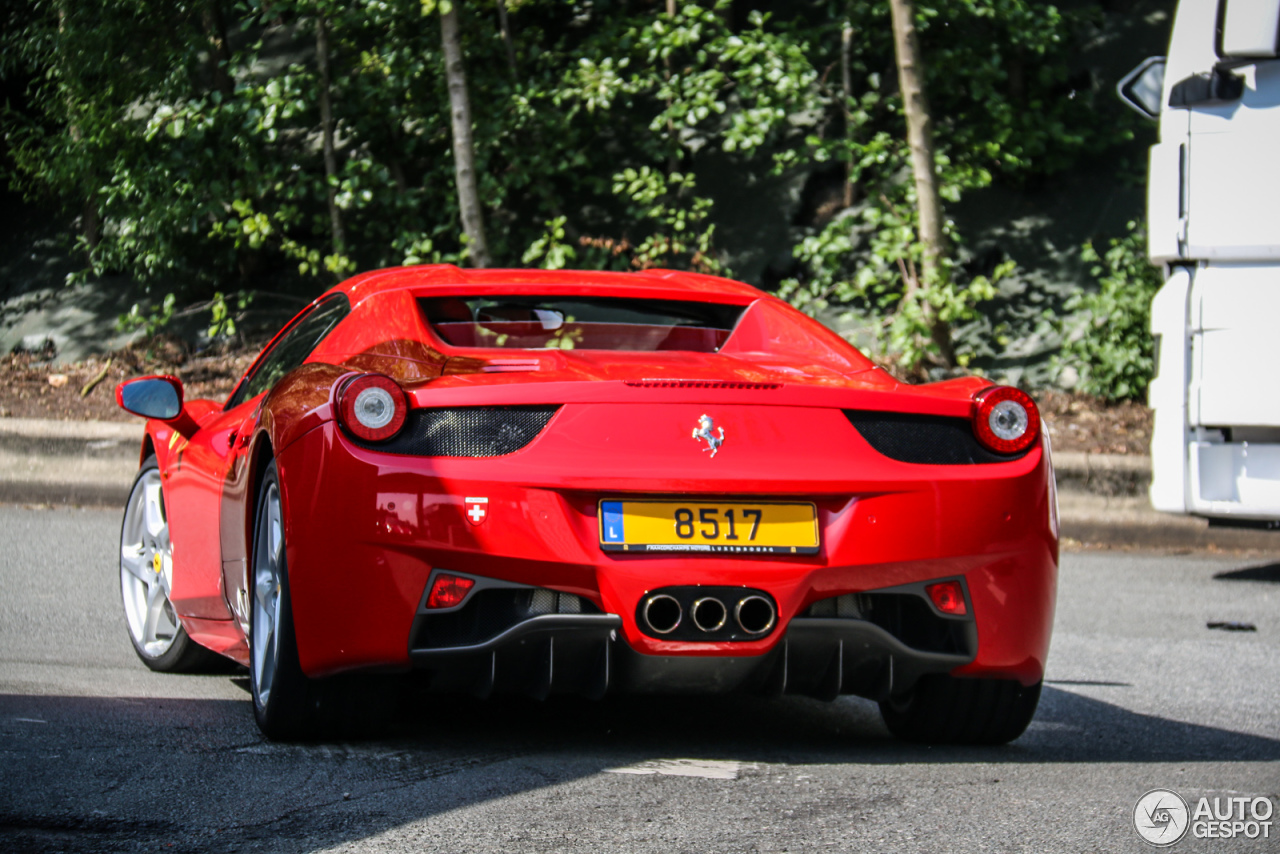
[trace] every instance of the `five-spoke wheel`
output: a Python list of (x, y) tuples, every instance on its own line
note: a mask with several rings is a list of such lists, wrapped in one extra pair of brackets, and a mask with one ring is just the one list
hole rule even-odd
[(283, 568), (283, 531), (278, 483), (272, 481), (264, 488), (258, 511), (254, 548), (254, 560), (252, 584), (253, 601), (251, 635), (252, 639), (251, 662), (253, 682), (259, 702), (264, 706), (269, 704), (279, 657), (281, 592)]
[(258, 496), (251, 565), (250, 678), (257, 722), (264, 734), (273, 739), (290, 739), (308, 735), (312, 729), (318, 697), (314, 685), (300, 669), (290, 598), (281, 492), (276, 465), (273, 461), (264, 472)]
[(159, 470), (154, 457), (149, 457), (139, 471), (127, 502), (122, 526), (120, 552), (120, 577), (123, 606), (130, 638), (140, 659), (153, 671), (180, 672), (202, 669), (220, 660), (218, 656), (190, 640), (180, 623), (170, 599), (172, 580), (172, 550)]

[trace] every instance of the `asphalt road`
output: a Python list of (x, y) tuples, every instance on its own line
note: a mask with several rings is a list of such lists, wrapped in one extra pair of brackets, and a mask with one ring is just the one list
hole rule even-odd
[[(1280, 566), (1265, 558), (1101, 552), (1064, 555), (1056, 630), (1040, 712), (1026, 735), (1009, 747), (988, 749), (924, 748), (897, 744), (887, 735), (872, 704), (860, 700), (656, 699), (489, 703), (424, 696), (407, 689), (385, 697), (363, 735), (319, 746), (265, 743), (254, 725), (243, 672), (193, 676), (153, 675), (136, 660), (124, 631), (114, 562), (119, 515), (99, 510), (0, 508), (0, 851), (178, 851), (601, 852), (953, 851), (1146, 851), (1130, 822), (1136, 799), (1152, 788), (1169, 787), (1187, 799), (1280, 794)], [(1176, 851), (1280, 851), (1279, 808), (1270, 840), (1183, 839)], [(1254, 632), (1210, 630), (1209, 621), (1252, 622)]]

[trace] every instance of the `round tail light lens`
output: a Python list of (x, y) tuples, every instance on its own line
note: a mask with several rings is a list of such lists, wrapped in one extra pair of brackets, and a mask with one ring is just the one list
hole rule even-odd
[(983, 392), (976, 397), (974, 403), (974, 433), (981, 444), (993, 452), (1001, 454), (1015, 454), (1024, 451), (1038, 439), (1040, 432), (1040, 419), (1037, 408), (1029, 396), (1018, 389), (1010, 387), (996, 387)]
[(339, 418), (344, 427), (357, 437), (366, 441), (383, 441), (395, 435), (403, 426), (407, 413), (407, 404), (402, 389), (389, 377), (376, 374), (365, 374), (351, 380), (343, 386), (339, 396)]

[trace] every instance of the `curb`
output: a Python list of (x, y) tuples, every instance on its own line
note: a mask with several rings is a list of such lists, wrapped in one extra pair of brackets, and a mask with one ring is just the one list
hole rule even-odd
[(0, 502), (23, 504), (60, 504), (123, 507), (138, 467), (138, 456), (144, 434), (143, 422), (130, 423), (4, 418), (0, 420)]
[[(1210, 526), (1207, 520), (1159, 513), (1151, 509), (1146, 497), (1151, 478), (1150, 457), (1059, 452), (1053, 455), (1059, 491), (1060, 533), (1065, 540), (1087, 545), (1166, 549), (1275, 549), (1280, 546), (1280, 532)], [(0, 503), (73, 505), (123, 508), (137, 470), (139, 449), (144, 433), (143, 421), (129, 423), (0, 418)]]
[(1176, 549), (1271, 550), (1280, 549), (1280, 532), (1249, 528), (1231, 528), (1211, 525), (1207, 519), (1163, 513), (1153, 510), (1145, 496), (1109, 497), (1065, 490), (1059, 490), (1060, 532), (1063, 540), (1085, 545), (1116, 546), (1161, 550)]
[(144, 422), (140, 419), (132, 422), (82, 421), (6, 417), (0, 419), (0, 441), (6, 441), (13, 438), (40, 439), (56, 441), (61, 440), (80, 442), (135, 440), (140, 443), (145, 431)]
[(1141, 455), (1095, 454), (1076, 452), (1054, 452), (1053, 459), (1059, 491), (1078, 491), (1110, 497), (1115, 496), (1147, 496), (1152, 477), (1150, 456)]

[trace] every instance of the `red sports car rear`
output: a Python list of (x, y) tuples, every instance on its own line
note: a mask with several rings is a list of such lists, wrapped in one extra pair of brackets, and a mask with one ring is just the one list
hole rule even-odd
[[(328, 676), (348, 671), (421, 669), (439, 690), (492, 694), (749, 691), (833, 698), (847, 692), (879, 700), (888, 728), (905, 739), (1002, 743), (1020, 735), (1035, 711), (1052, 622), (1058, 557), (1053, 472), (1035, 406), (1024, 393), (973, 377), (916, 387), (900, 384), (829, 330), (772, 296), (724, 279), (662, 271), (633, 274), (461, 270), (431, 267), (378, 271), (344, 283), (316, 301), (271, 342), (225, 404), (183, 400), (172, 378), (147, 378), (122, 385), (121, 405), (150, 417), (143, 470), (126, 514), (121, 581), (135, 648), (157, 670), (191, 667), (210, 649), (249, 664), (259, 724), (273, 737), (303, 733)], [(145, 596), (160, 588), (173, 631), (148, 633)], [(163, 536), (148, 537), (129, 515), (163, 522)]]

